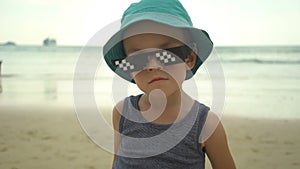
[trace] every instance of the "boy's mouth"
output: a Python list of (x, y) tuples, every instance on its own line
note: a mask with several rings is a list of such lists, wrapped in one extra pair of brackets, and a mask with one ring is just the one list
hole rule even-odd
[(158, 81), (167, 80), (169, 79), (167, 78), (161, 77), (158, 77), (154, 78), (150, 81), (147, 83), (150, 84)]

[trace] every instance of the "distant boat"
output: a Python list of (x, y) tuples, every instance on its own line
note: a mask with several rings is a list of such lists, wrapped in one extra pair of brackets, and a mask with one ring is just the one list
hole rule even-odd
[(43, 45), (46, 46), (56, 46), (56, 40), (54, 39), (47, 38), (43, 41)]
[(2, 46), (16, 46), (16, 43), (9, 41), (3, 44), (0, 45)]

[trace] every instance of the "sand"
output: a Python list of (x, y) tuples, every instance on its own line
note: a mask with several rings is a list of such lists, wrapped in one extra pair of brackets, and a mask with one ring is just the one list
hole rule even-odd
[[(110, 168), (113, 154), (105, 151), (99, 147), (87, 137), (81, 128), (76, 116), (75, 111), (71, 108), (44, 106), (37, 107), (27, 106), (18, 107), (6, 106), (1, 105), (0, 110), (0, 169), (33, 169), (37, 168), (50, 169), (60, 169), (65, 168), (79, 169)], [(299, 120), (290, 120), (250, 119), (235, 117), (224, 116), (222, 120), (226, 130), (230, 147), (238, 169), (296, 169), (300, 168), (300, 138), (299, 134), (300, 125)], [(206, 168), (211, 168), (208, 163)]]

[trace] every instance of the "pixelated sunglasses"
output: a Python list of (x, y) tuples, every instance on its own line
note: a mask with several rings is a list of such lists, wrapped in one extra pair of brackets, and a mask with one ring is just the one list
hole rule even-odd
[(113, 60), (112, 61), (112, 62), (117, 68), (118, 69), (126, 73), (130, 73), (140, 71), (145, 69), (151, 57), (152, 58), (156, 58), (156, 60), (160, 62), (163, 66), (167, 66), (185, 62), (185, 60), (191, 52), (193, 50), (187, 45), (182, 45), (184, 46), (180, 46), (171, 48), (155, 50), (156, 51), (145, 52), (137, 54), (124, 58)]

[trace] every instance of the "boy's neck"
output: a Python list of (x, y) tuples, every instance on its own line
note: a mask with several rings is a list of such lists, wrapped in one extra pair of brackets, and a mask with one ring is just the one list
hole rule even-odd
[(155, 119), (159, 121), (165, 121), (165, 120), (171, 123), (182, 118), (183, 117), (189, 112), (194, 102), (195, 101), (182, 90), (178, 90), (178, 91), (173, 93), (170, 95), (166, 96), (161, 90), (157, 89), (158, 90), (153, 90), (151, 93), (143, 95), (141, 99), (140, 100), (141, 102), (139, 103), (140, 109), (146, 119), (150, 121), (155, 121)]
[(178, 90), (175, 92), (169, 95), (165, 95), (165, 94), (162, 90), (156, 89), (152, 91), (148, 94), (145, 94), (145, 100), (144, 100), (146, 104), (154, 106), (157, 105), (157, 106), (161, 104), (165, 104), (167, 109), (167, 107), (172, 107), (180, 105), (188, 97), (186, 93), (182, 90)]

